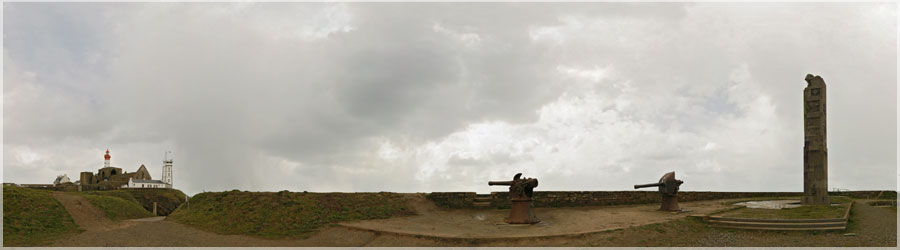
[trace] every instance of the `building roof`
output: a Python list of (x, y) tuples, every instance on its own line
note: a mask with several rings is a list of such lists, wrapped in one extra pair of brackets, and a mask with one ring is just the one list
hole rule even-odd
[(71, 181), (68, 181), (68, 177), (64, 174), (65, 175), (61, 175), (57, 176), (57, 177), (53, 182), (54, 184), (58, 184), (63, 182), (63, 178), (66, 178), (68, 183), (69, 182)]
[(146, 180), (132, 179), (130, 180), (134, 183), (146, 183), (161, 184), (165, 184), (165, 183), (159, 180)]

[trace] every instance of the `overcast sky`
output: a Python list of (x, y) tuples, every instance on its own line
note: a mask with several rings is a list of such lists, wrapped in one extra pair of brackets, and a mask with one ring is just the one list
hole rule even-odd
[(160, 178), (163, 151), (174, 151), (174, 185), (187, 193), (222, 190), (347, 192), (360, 191), (424, 192), (439, 191), (504, 191), (505, 187), (488, 187), (488, 180), (508, 180), (517, 172), (540, 179), (538, 190), (631, 190), (632, 185), (655, 182), (663, 173), (675, 170), (684, 190), (713, 191), (802, 191), (803, 101), (806, 74), (822, 75), (828, 87), (829, 186), (854, 190), (893, 189), (897, 186), (897, 3), (582, 3), (578, 4), (302, 3), (3, 3), (3, 182), (50, 183), (57, 174), (68, 174), (74, 181), (82, 170), (95, 172), (102, 166), (104, 149), (112, 152), (112, 165), (130, 172), (145, 164), (155, 180)]

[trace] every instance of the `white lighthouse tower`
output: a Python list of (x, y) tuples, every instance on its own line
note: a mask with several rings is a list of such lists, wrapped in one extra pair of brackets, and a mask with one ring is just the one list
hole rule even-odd
[(167, 183), (170, 189), (173, 185), (173, 160), (168, 157), (168, 153), (171, 153), (171, 151), (166, 151), (166, 153), (164, 157), (162, 171), (162, 182)]

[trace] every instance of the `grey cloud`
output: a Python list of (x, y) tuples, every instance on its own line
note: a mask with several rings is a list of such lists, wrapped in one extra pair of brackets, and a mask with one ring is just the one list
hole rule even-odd
[[(829, 85), (831, 176), (849, 176), (833, 182), (846, 188), (883, 188), (895, 183), (896, 101), (896, 9), (877, 14), (880, 4), (840, 5), (827, 3), (738, 5), (734, 4), (556, 3), (365, 3), (343, 4), (319, 3), (158, 3), (98, 4), (13, 3), (6, 5), (4, 44), (4, 146), (74, 159), (84, 148), (117, 147), (124, 165), (156, 160), (158, 151), (167, 148), (177, 152), (175, 182), (188, 192), (228, 189), (338, 191), (396, 191), (485, 190), (483, 178), (508, 178), (513, 171), (541, 172), (542, 187), (550, 189), (618, 189), (636, 179), (650, 180), (673, 168), (697, 190), (745, 190), (756, 186), (728, 186), (731, 181), (763, 182), (768, 189), (793, 190), (801, 169), (791, 162), (799, 157), (799, 93), (805, 73), (821, 74)], [(4, 151), (5, 179), (35, 181), (37, 165), (16, 160), (20, 151)], [(480, 124), (507, 124), (495, 133), (509, 133), (482, 147), (471, 143), (492, 136), (474, 133), (467, 139), (458, 138)], [(76, 163), (48, 160), (53, 172), (93, 170), (90, 156)], [(75, 138), (56, 148), (46, 146), (62, 138)], [(590, 79), (596, 69), (607, 69), (603, 79)], [(379, 156), (388, 141), (396, 152)], [(873, 175), (845, 167), (861, 165)], [(15, 92), (38, 97), (16, 99)], [(879, 115), (857, 111), (872, 107)], [(700, 150), (711, 141), (717, 148)], [(552, 112), (540, 111), (558, 104)]]

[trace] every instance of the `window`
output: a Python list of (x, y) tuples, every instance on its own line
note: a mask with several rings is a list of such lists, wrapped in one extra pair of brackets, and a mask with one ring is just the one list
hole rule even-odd
[(820, 92), (820, 89), (818, 88), (812, 88), (810, 92), (812, 96), (819, 96)]

